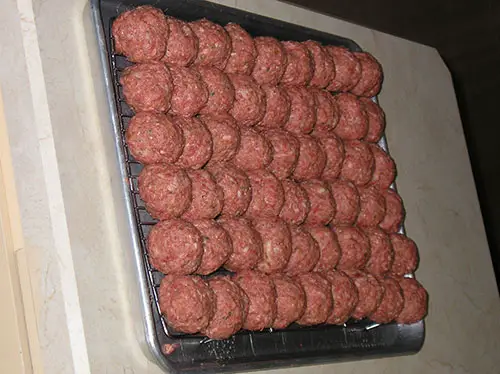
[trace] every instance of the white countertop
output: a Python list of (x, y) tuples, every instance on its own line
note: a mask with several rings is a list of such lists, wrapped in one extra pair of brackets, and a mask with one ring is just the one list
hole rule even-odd
[[(31, 347), (38, 364), (47, 373), (161, 373), (160, 369), (146, 358), (137, 339), (141, 334), (139, 302), (127, 254), (131, 251), (114, 147), (102, 82), (95, 38), (86, 1), (8, 0), (0, 13), (0, 84), (2, 88), (17, 187), (28, 267), (30, 271), (39, 347)], [(334, 371), (339, 374), (360, 372), (381, 373), (495, 373), (500, 363), (500, 304), (457, 105), (449, 72), (434, 49), (275, 1), (257, 0), (227, 0), (218, 2), (353, 39), (379, 59), (384, 67), (385, 79), (380, 102), (387, 115), (387, 139), (399, 170), (397, 182), (407, 210), (406, 228), (408, 233), (418, 244), (421, 258), (417, 277), (430, 292), (430, 308), (426, 323), (426, 340), (421, 353), (411, 356), (325, 365), (314, 368), (316, 374)], [(307, 367), (280, 371), (297, 373), (312, 369)]]

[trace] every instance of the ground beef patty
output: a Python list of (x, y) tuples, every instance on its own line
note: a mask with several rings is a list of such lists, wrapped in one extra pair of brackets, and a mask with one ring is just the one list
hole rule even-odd
[(398, 193), (391, 189), (387, 189), (384, 193), (386, 204), (386, 213), (384, 218), (380, 224), (381, 228), (390, 233), (393, 232), (397, 232), (400, 228), (403, 222), (405, 216), (405, 212), (402, 200)]
[(284, 192), (284, 203), (279, 216), (286, 222), (291, 225), (299, 225), (304, 222), (310, 210), (310, 203), (306, 191), (296, 182), (289, 180), (283, 180), (282, 185)]
[(385, 198), (378, 188), (374, 186), (370, 186), (366, 187), (360, 187), (358, 190), (360, 197), (360, 212), (358, 216), (356, 224), (361, 227), (376, 227), (383, 219), (386, 213)]
[(140, 196), (144, 202), (148, 211), (154, 219), (167, 219), (181, 216), (190, 206), (192, 199), (192, 190), (191, 181), (187, 174), (184, 170), (172, 165), (166, 164), (152, 164), (144, 167), (138, 179), (138, 185)]
[(386, 153), (382, 148), (375, 144), (369, 144), (371, 150), (374, 157), (374, 165), (373, 174), (370, 183), (376, 186), (381, 189), (387, 189), (391, 186), (395, 179), (396, 175), (396, 166), (394, 161), (391, 156)]
[(183, 218), (189, 220), (215, 218), (221, 211), (223, 206), (224, 198), (223, 190), (217, 184), (215, 180), (209, 172), (205, 170), (196, 170), (188, 169), (186, 172), (191, 180), (192, 190), (192, 201), (190, 206), (187, 211), (183, 214)]
[(163, 63), (144, 63), (134, 65), (126, 68), (122, 74), (120, 80), (123, 90), (123, 94), (128, 105), (136, 112), (146, 111), (161, 112), (165, 112), (170, 108), (173, 89), (172, 78), (170, 72)]
[(335, 202), (327, 185), (326, 182), (319, 180), (308, 180), (301, 183), (301, 185), (306, 192), (310, 203), (310, 210), (305, 222), (306, 223), (312, 225), (325, 225), (329, 223), (334, 216), (336, 211)]
[(341, 270), (345, 270), (360, 269), (364, 268), (370, 256), (370, 243), (367, 237), (359, 228), (350, 226), (339, 226), (333, 228), (335, 233), (336, 233), (342, 254), (338, 264), (337, 268)]
[(374, 276), (368, 273), (357, 270), (346, 271), (346, 273), (354, 283), (358, 291), (359, 299), (357, 304), (352, 314), (352, 318), (359, 320), (369, 316), (377, 309), (380, 304), (384, 294), (384, 288)]
[(333, 300), (333, 308), (332, 312), (328, 317), (326, 321), (329, 324), (342, 325), (350, 318), (358, 302), (359, 298), (357, 289), (353, 281), (342, 271), (333, 271), (324, 272), (323, 275), (330, 283)]
[(312, 271), (316, 265), (320, 257), (320, 252), (318, 243), (313, 238), (302, 226), (290, 226), (290, 229), (292, 241), (292, 253), (285, 271), (288, 275), (293, 276), (298, 274), (305, 273)]
[(340, 175), (341, 178), (353, 182), (355, 185), (360, 186), (366, 185), (371, 180), (374, 169), (374, 156), (368, 144), (364, 142), (356, 140), (344, 141), (345, 156)]
[(170, 120), (170, 118), (161, 113), (147, 112), (138, 112), (130, 121), (126, 134), (126, 140), (129, 151), (136, 160), (144, 164), (161, 163), (171, 163), (176, 162), (182, 152), (184, 145), (184, 140), (182, 130)]
[(313, 87), (324, 88), (327, 86), (332, 79), (335, 72), (335, 68), (331, 57), (321, 44), (317, 42), (312, 40), (307, 41), (303, 43), (309, 51), (311, 58), (313, 62), (314, 72), (311, 80), (309, 84)]
[(272, 37), (256, 37), (254, 41), (257, 53), (254, 67), (252, 71), (252, 77), (261, 85), (268, 84), (273, 85), (277, 85), (284, 73), (287, 62), (287, 58), (285, 50), (279, 41)]
[(253, 269), (262, 258), (262, 241), (259, 234), (252, 226), (248, 220), (241, 218), (223, 218), (218, 220), (220, 224), (228, 233), (232, 241), (233, 251), (229, 258), (223, 266), (227, 269), (236, 272), (248, 269)]
[(254, 219), (260, 217), (278, 217), (284, 202), (284, 192), (280, 181), (270, 172), (264, 169), (258, 169), (260, 170), (248, 171), (248, 176), (252, 190), (252, 199), (245, 214), (249, 218)]
[(340, 173), (344, 159), (345, 153), (343, 144), (341, 140), (333, 134), (325, 134), (317, 137), (324, 152), (326, 156), (326, 162), (325, 167), (322, 174), (322, 179), (325, 180), (332, 181), (337, 179)]
[(313, 76), (314, 68), (313, 63), (309, 51), (305, 45), (299, 42), (293, 41), (285, 41), (281, 43), (287, 55), (287, 62), (284, 74), (281, 78), (281, 83), (285, 85), (296, 85), (303, 86), (308, 85)]
[(336, 180), (329, 182), (329, 187), (335, 201), (336, 209), (336, 213), (331, 222), (332, 225), (352, 225), (356, 220), (360, 210), (360, 201), (358, 192), (355, 186), (351, 182), (342, 180)]
[(321, 89), (310, 89), (314, 96), (315, 103), (316, 109), (316, 121), (314, 129), (314, 135), (323, 134), (329, 134), (333, 132), (339, 121), (340, 115), (339, 108), (337, 103), (332, 95), (328, 91)]
[(252, 198), (252, 192), (249, 179), (245, 173), (234, 166), (234, 165), (226, 163), (215, 163), (209, 165), (207, 168), (223, 191), (224, 197), (224, 204), (221, 214), (226, 217), (237, 216), (244, 214), (248, 207)]
[(366, 271), (376, 275), (384, 275), (388, 273), (392, 266), (394, 258), (394, 252), (390, 238), (384, 231), (376, 227), (372, 227), (363, 229), (365, 235), (369, 238), (371, 252), (370, 257), (366, 265)]
[(263, 119), (265, 114), (266, 106), (266, 100), (264, 92), (253, 78), (249, 76), (241, 74), (228, 74), (228, 76), (235, 89), (235, 99), (230, 113), (241, 126), (253, 126)]
[(233, 73), (250, 75), (254, 67), (257, 53), (253, 39), (240, 25), (234, 23), (230, 23), (225, 26), (225, 28), (231, 39), (232, 48), (231, 53), (225, 68), (226, 73)]
[(226, 113), (232, 108), (235, 96), (234, 88), (227, 75), (216, 68), (211, 66), (201, 66), (197, 68), (202, 78), (208, 89), (208, 100), (205, 105), (200, 111), (201, 114), (218, 113)]
[(292, 174), (298, 160), (300, 145), (299, 141), (292, 133), (282, 130), (269, 130), (263, 134), (272, 146), (273, 159), (267, 168), (279, 179), (282, 180), (287, 178)]
[(167, 47), (166, 52), (162, 59), (167, 65), (180, 66), (188, 66), (192, 64), (198, 53), (198, 39), (190, 27), (188, 23), (173, 17), (165, 17), (169, 28), (169, 35), (167, 41)]
[(252, 331), (259, 331), (265, 328), (271, 327), (276, 315), (276, 293), (273, 282), (269, 276), (263, 273), (256, 271), (243, 271), (235, 275), (234, 280), (248, 297), (249, 306), (247, 315), (243, 325), (244, 329)]
[(290, 115), (291, 105), (289, 97), (285, 90), (282, 86), (264, 85), (261, 87), (264, 92), (266, 97), (266, 111), (264, 116), (261, 121), (257, 125), (257, 127), (262, 130), (281, 128), (288, 120)]
[(234, 119), (230, 115), (223, 113), (215, 114), (201, 115), (199, 118), (209, 131), (211, 135), (213, 146), (213, 151), (209, 163), (222, 162), (228, 161), (234, 157), (240, 145), (240, 131)]
[(334, 96), (334, 98), (339, 108), (340, 116), (339, 121), (334, 131), (339, 137), (345, 140), (363, 139), (367, 135), (368, 127), (368, 116), (366, 112), (365, 107), (357, 97), (349, 93), (341, 93)]
[(277, 310), (275, 319), (273, 323), (272, 327), (276, 329), (284, 329), (297, 320), (302, 316), (305, 310), (306, 298), (304, 290), (300, 284), (284, 274), (278, 273), (271, 276), (276, 292), (276, 300)]
[(181, 167), (188, 168), (198, 169), (204, 166), (209, 160), (212, 154), (213, 148), (212, 138), (210, 133), (203, 123), (196, 117), (186, 118), (178, 116), (173, 116), (172, 121), (182, 129), (185, 141), (185, 145), (182, 153), (176, 164)]
[(203, 252), (203, 247), (201, 234), (199, 230), (189, 222), (181, 219), (174, 219), (161, 221), (152, 228), (147, 238), (147, 249), (151, 266), (165, 274), (189, 274), (194, 273), (200, 264)]
[(208, 284), (213, 292), (215, 299), (214, 315), (207, 327), (201, 333), (212, 339), (220, 340), (229, 338), (243, 327), (243, 323), (246, 317), (248, 310), (248, 300), (245, 300), (246, 296), (238, 285), (231, 280), (229, 276), (216, 276), (208, 280)]
[(207, 219), (195, 220), (190, 222), (201, 232), (203, 244), (203, 253), (200, 264), (196, 271), (197, 274), (207, 275), (212, 273), (221, 267), (226, 262), (233, 251), (231, 239), (229, 235), (225, 229), (213, 220)]
[(292, 250), (291, 235), (287, 224), (282, 220), (278, 218), (259, 218), (253, 222), (253, 226), (260, 235), (263, 243), (263, 257), (257, 266), (258, 270), (268, 274), (283, 271), (289, 260)]
[(273, 149), (267, 138), (259, 132), (249, 128), (241, 128), (240, 135), (240, 145), (235, 155), (232, 160), (232, 163), (242, 170), (249, 171), (265, 168), (270, 164), (273, 158)]
[[(352, 93), (358, 96), (366, 96), (371, 93), (371, 90), (376, 86), (381, 84), (383, 77), (382, 68), (380, 64), (370, 53), (366, 52), (353, 52), (354, 56), (357, 58), (360, 63), (361, 67), (361, 77), (357, 84), (351, 89)], [(367, 97), (375, 96), (371, 95)]]
[(409, 324), (417, 322), (423, 319), (427, 313), (428, 301), (428, 296), (427, 292), (419, 282), (412, 278), (400, 278), (399, 283), (403, 292), (404, 302), (404, 307), (396, 319), (396, 323)]
[(368, 120), (368, 128), (366, 136), (364, 138), (365, 141), (375, 143), (379, 141), (382, 136), (384, 132), (386, 123), (385, 120), (385, 114), (381, 107), (370, 99), (366, 98), (358, 98), (364, 107)]
[(301, 86), (289, 86), (285, 89), (290, 99), (291, 107), (289, 118), (284, 125), (285, 129), (297, 134), (307, 134), (312, 131), (316, 122), (316, 105), (313, 93), (305, 87)]
[(332, 58), (335, 68), (335, 73), (326, 90), (338, 92), (345, 92), (350, 91), (359, 81), (361, 77), (361, 65), (358, 60), (350, 51), (343, 47), (331, 46), (326, 46), (325, 48)]
[(414, 241), (404, 235), (396, 233), (392, 233), (390, 236), (391, 243), (393, 247), (394, 253), (394, 261), (392, 265), (391, 272), (396, 275), (401, 276), (407, 274), (413, 273), (416, 269), (418, 265), (419, 258), (418, 257), (418, 250), (416, 245)]
[(202, 278), (194, 276), (176, 275), (168, 275), (162, 279), (159, 290), (159, 301), (161, 313), (165, 316), (168, 325), (178, 332), (188, 333), (193, 334), (205, 329), (208, 325), (214, 314), (215, 300), (213, 292), (206, 282)]
[(194, 62), (197, 65), (208, 65), (217, 67), (219, 69), (223, 70), (229, 58), (231, 50), (231, 40), (225, 29), (221, 26), (206, 19), (200, 19), (190, 23), (191, 28), (198, 38), (199, 44), (198, 54)]
[(298, 324), (305, 325), (315, 325), (324, 323), (333, 310), (333, 301), (330, 284), (326, 278), (319, 273), (305, 273), (297, 275), (295, 279), (303, 287), (306, 298), (306, 307), (304, 313), (297, 321)]
[(336, 267), (341, 256), (341, 250), (335, 233), (329, 227), (321, 225), (306, 225), (306, 229), (317, 243), (320, 251), (320, 257), (314, 269), (317, 272), (322, 272), (332, 270)]
[(121, 13), (112, 24), (112, 34), (114, 39), (115, 49), (116, 53), (125, 55), (130, 62), (146, 62), (155, 60), (158, 61), (164, 56), (166, 49), (169, 30), (164, 14), (161, 10), (150, 6), (141, 6), (134, 9)]
[(404, 300), (403, 293), (398, 281), (390, 277), (383, 278), (379, 278), (379, 281), (384, 288), (384, 294), (380, 304), (378, 307), (369, 317), (372, 321), (379, 323), (391, 323), (399, 315), (403, 308), (404, 304)]
[(207, 103), (209, 92), (206, 85), (197, 69), (188, 67), (172, 66), (169, 69), (172, 77), (173, 85), (173, 89), (170, 112), (175, 115), (186, 117), (191, 117), (198, 113)]
[(312, 179), (316, 179), (320, 178), (326, 165), (326, 155), (317, 139), (315, 137), (308, 135), (300, 135), (296, 137), (299, 141), (299, 155), (297, 163), (293, 173), (293, 178), (298, 181), (302, 181)]

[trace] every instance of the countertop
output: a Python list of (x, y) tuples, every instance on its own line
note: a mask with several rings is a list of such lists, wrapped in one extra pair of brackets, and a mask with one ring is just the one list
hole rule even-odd
[[(147, 358), (138, 339), (141, 334), (139, 303), (128, 257), (131, 248), (110, 124), (105, 99), (96, 42), (87, 1), (8, 0), (0, 13), (0, 82), (4, 95), (4, 100), (29, 278), (20, 279), (23, 287), (33, 293), (33, 300), (23, 300), (36, 310), (36, 344), (30, 346), (34, 371), (49, 373), (161, 373), (160, 369)], [(398, 165), (398, 186), (407, 210), (406, 229), (419, 246), (421, 262), (416, 276), (430, 292), (430, 308), (426, 323), (426, 340), (421, 352), (411, 356), (317, 366), (315, 373), (335, 372), (339, 374), (360, 372), (381, 373), (495, 373), (500, 363), (500, 305), (459, 114), (450, 74), (435, 49), (414, 43), (276, 1), (257, 0), (251, 1), (227, 0), (218, 2), (353, 39), (380, 60), (385, 69), (385, 82), (379, 100), (387, 115), (387, 134), (390, 150)], [(304, 367), (280, 372), (300, 373), (312, 368)]]

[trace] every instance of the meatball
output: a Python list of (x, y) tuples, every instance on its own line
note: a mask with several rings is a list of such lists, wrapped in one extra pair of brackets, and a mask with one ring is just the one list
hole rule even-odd
[(225, 29), (231, 38), (232, 50), (225, 68), (226, 73), (232, 73), (250, 75), (254, 67), (257, 53), (253, 39), (240, 25), (234, 23), (230, 23), (225, 26)]
[(301, 183), (301, 185), (306, 192), (310, 203), (310, 210), (305, 222), (311, 225), (326, 225), (331, 221), (335, 214), (335, 202), (327, 185), (326, 182), (319, 180), (309, 180)]
[(417, 322), (423, 319), (427, 313), (428, 295), (425, 289), (419, 282), (412, 278), (402, 278), (398, 280), (403, 292), (404, 302), (404, 307), (396, 319), (396, 323), (409, 324)]
[(387, 189), (391, 186), (395, 179), (396, 175), (396, 166), (394, 161), (390, 155), (389, 155), (382, 149), (378, 145), (370, 144), (370, 148), (372, 152), (374, 159), (374, 163), (373, 174), (370, 183), (376, 186), (381, 189)]
[(198, 113), (206, 104), (209, 96), (209, 91), (199, 72), (194, 68), (175, 66), (171, 66), (170, 71), (173, 83), (173, 89), (170, 112), (175, 115), (186, 117), (191, 117)]
[(375, 227), (382, 221), (386, 213), (385, 198), (383, 194), (374, 186), (367, 187), (362, 187), (358, 188), (360, 199), (360, 212), (358, 216), (356, 224), (362, 227)]
[(276, 304), (277, 308), (275, 320), (274, 321), (272, 327), (276, 329), (284, 329), (297, 320), (302, 316), (305, 310), (306, 302), (306, 296), (304, 290), (300, 284), (284, 274), (278, 273), (271, 276), (274, 284), (276, 292)]
[(398, 281), (390, 277), (378, 279), (384, 288), (384, 294), (380, 304), (378, 307), (369, 317), (372, 321), (379, 323), (388, 323), (393, 321), (399, 315), (403, 308), (404, 304), (404, 300), (403, 293)]
[(307, 88), (300, 86), (288, 86), (286, 92), (290, 99), (291, 108), (289, 117), (284, 126), (285, 129), (297, 134), (307, 134), (312, 131), (316, 122), (316, 105), (313, 93)]
[(192, 187), (192, 201), (190, 206), (187, 211), (183, 214), (183, 218), (188, 220), (201, 219), (206, 219), (215, 218), (222, 210), (224, 196), (221, 188), (217, 184), (211, 174), (205, 170), (187, 170), (188, 177), (190, 178)]
[(352, 314), (352, 318), (359, 320), (369, 316), (377, 309), (381, 302), (384, 294), (384, 288), (380, 283), (373, 275), (357, 270), (346, 271), (346, 273), (354, 283), (357, 289), (359, 297), (359, 300)]
[(180, 127), (183, 131), (185, 141), (185, 145), (182, 153), (176, 164), (179, 166), (186, 168), (201, 169), (209, 160), (213, 151), (213, 145), (211, 136), (208, 130), (199, 119), (194, 117), (190, 118), (185, 118), (177, 116), (172, 117), (173, 122)]
[(322, 174), (322, 179), (330, 181), (336, 180), (340, 173), (344, 159), (345, 152), (343, 144), (341, 140), (332, 134), (324, 135), (317, 137), (326, 157), (326, 162), (325, 167)]
[(349, 93), (340, 93), (334, 97), (338, 107), (340, 115), (338, 123), (334, 130), (335, 134), (345, 140), (363, 139), (367, 136), (368, 128), (368, 116), (363, 103), (355, 96)]
[(273, 158), (273, 150), (271, 145), (267, 139), (259, 132), (249, 128), (242, 128), (240, 134), (240, 145), (232, 161), (240, 169), (247, 171), (255, 170), (264, 168), (270, 164)]
[(167, 45), (166, 52), (162, 59), (163, 62), (170, 66), (188, 66), (192, 64), (198, 53), (198, 39), (187, 22), (171, 17), (166, 17), (166, 21), (169, 29), (169, 35), (167, 41)]
[(203, 114), (226, 113), (232, 108), (235, 96), (235, 91), (233, 86), (227, 75), (216, 68), (211, 66), (199, 66), (198, 70), (204, 83), (205, 83), (208, 89), (208, 99), (205, 105), (201, 108), (200, 113)]
[(326, 156), (324, 151), (315, 137), (308, 135), (301, 135), (296, 137), (299, 141), (299, 155), (297, 163), (293, 173), (293, 178), (298, 181), (302, 181), (312, 179), (316, 179), (320, 178), (326, 165)]
[(234, 157), (240, 145), (240, 131), (234, 119), (229, 114), (222, 114), (201, 115), (199, 118), (209, 131), (211, 135), (213, 146), (213, 151), (209, 162), (212, 163), (228, 161)]
[(333, 310), (333, 301), (330, 283), (328, 281), (325, 277), (318, 273), (305, 273), (297, 275), (296, 280), (303, 287), (306, 298), (306, 307), (304, 313), (297, 321), (298, 324), (303, 325), (315, 325), (324, 323)]
[(329, 91), (344, 92), (350, 91), (359, 81), (361, 77), (361, 65), (356, 57), (350, 51), (343, 47), (331, 46), (326, 46), (325, 48), (332, 58), (335, 68), (335, 72), (327, 88)]
[(320, 225), (313, 225), (315, 226), (307, 225), (306, 229), (317, 243), (320, 251), (320, 257), (314, 269), (317, 272), (322, 272), (332, 270), (336, 267), (341, 256), (341, 250), (335, 233), (328, 227)]
[(344, 142), (345, 156), (340, 175), (341, 178), (353, 182), (355, 185), (360, 186), (366, 185), (372, 178), (374, 167), (374, 156), (368, 144), (357, 140), (353, 140)]
[(280, 86), (264, 85), (261, 87), (264, 92), (266, 97), (266, 111), (264, 116), (261, 121), (257, 125), (257, 127), (262, 130), (281, 128), (288, 120), (290, 115), (291, 107), (290, 99), (284, 88)]
[(337, 268), (341, 270), (363, 269), (370, 256), (370, 242), (364, 233), (358, 227), (344, 226), (339, 226), (334, 228), (334, 232), (336, 233), (342, 254), (338, 264)]
[(313, 87), (324, 88), (327, 86), (332, 79), (335, 73), (335, 69), (332, 58), (329, 54), (321, 44), (317, 42), (312, 40), (307, 41), (303, 43), (309, 51), (311, 58), (313, 62), (313, 70), (314, 72), (311, 80), (309, 84)]
[(292, 253), (285, 271), (288, 275), (293, 276), (298, 274), (305, 273), (312, 271), (316, 265), (320, 257), (320, 251), (318, 243), (313, 238), (302, 226), (291, 226), (290, 229), (292, 241)]
[(278, 218), (262, 218), (252, 222), (255, 229), (260, 235), (263, 245), (263, 257), (257, 266), (257, 269), (265, 273), (273, 273), (283, 271), (287, 264), (291, 255), (292, 247), (290, 230), (285, 222)]
[(203, 252), (200, 265), (196, 270), (197, 274), (207, 275), (212, 273), (221, 267), (229, 258), (233, 250), (230, 236), (225, 229), (213, 220), (204, 219), (202, 220), (195, 220), (191, 222), (201, 233), (203, 245)]
[(266, 109), (266, 98), (264, 92), (253, 78), (249, 76), (241, 74), (228, 74), (228, 76), (235, 89), (235, 99), (230, 113), (241, 126), (253, 126), (263, 119)]
[(314, 135), (325, 134), (331, 134), (339, 122), (340, 116), (339, 106), (334, 98), (328, 91), (320, 89), (310, 89), (314, 96), (316, 111), (316, 121), (314, 129)]
[(336, 213), (331, 222), (332, 225), (352, 225), (356, 220), (360, 210), (360, 200), (358, 192), (355, 186), (351, 182), (342, 180), (329, 181), (329, 187), (335, 201), (336, 209)]
[[(383, 77), (382, 68), (380, 64), (370, 53), (366, 52), (353, 52), (354, 56), (357, 58), (360, 63), (361, 67), (361, 76), (358, 82), (351, 90), (352, 93), (358, 96), (366, 96), (371, 93), (371, 90), (376, 86), (381, 84)], [(375, 96), (371, 95), (367, 97)]]
[(282, 180), (290, 177), (297, 163), (299, 155), (300, 144), (297, 138), (292, 133), (282, 130), (270, 130), (264, 134), (272, 147), (273, 158), (271, 162), (267, 167), (278, 179)]
[(389, 189), (384, 192), (384, 194), (386, 205), (386, 213), (384, 218), (380, 224), (381, 228), (388, 232), (397, 232), (400, 228), (403, 222), (405, 215), (402, 199), (393, 189)]
[(418, 265), (419, 258), (418, 257), (418, 250), (416, 245), (414, 241), (404, 235), (396, 233), (392, 233), (390, 236), (391, 243), (394, 251), (394, 259), (391, 270), (393, 274), (401, 276), (407, 274), (413, 273), (416, 269)]
[(257, 57), (255, 61), (255, 65), (252, 72), (252, 77), (261, 85), (268, 84), (273, 85), (277, 85), (284, 73), (287, 62), (287, 58), (285, 50), (279, 41), (272, 37), (256, 37), (254, 40), (257, 53)]
[(362, 104), (367, 115), (368, 123), (368, 127), (366, 136), (364, 138), (365, 141), (375, 143), (379, 141), (383, 134), (385, 129), (385, 114), (381, 107), (370, 99), (366, 98), (359, 98), (359, 100)]
[(260, 169), (248, 172), (248, 176), (252, 190), (252, 199), (245, 215), (250, 218), (265, 217), (278, 217), (284, 202), (284, 192), (280, 181), (270, 172), (264, 169)]
[(306, 191), (296, 182), (289, 180), (283, 180), (282, 185), (284, 192), (284, 203), (279, 216), (289, 224), (294, 225), (299, 225), (304, 222), (310, 210), (310, 203)]
[(322, 274), (330, 282), (333, 299), (333, 308), (332, 312), (328, 317), (326, 321), (329, 324), (341, 325), (347, 322), (347, 321), (351, 316), (359, 300), (358, 291), (353, 281), (342, 271), (329, 271)]
[(394, 251), (389, 236), (382, 230), (376, 227), (372, 227), (370, 228), (365, 228), (364, 233), (369, 239), (371, 251), (370, 257), (366, 265), (366, 270), (371, 273), (377, 275), (384, 275), (390, 271), (394, 260)]
[(285, 41), (281, 43), (287, 55), (287, 62), (283, 76), (281, 78), (281, 83), (287, 85), (296, 85), (303, 86), (308, 85), (313, 76), (314, 68), (313, 63), (309, 51), (304, 44), (294, 41)]
[(191, 28), (198, 38), (199, 44), (198, 54), (194, 62), (196, 65), (208, 65), (217, 67), (219, 69), (223, 70), (229, 58), (231, 51), (231, 40), (225, 29), (221, 26), (206, 19), (200, 19), (190, 23)]

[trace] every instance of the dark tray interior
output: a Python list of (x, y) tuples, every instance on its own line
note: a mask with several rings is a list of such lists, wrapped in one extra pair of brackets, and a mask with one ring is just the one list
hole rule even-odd
[(424, 333), (423, 321), (412, 325), (376, 325), (368, 321), (352, 321), (343, 326), (326, 326), (304, 327), (292, 326), (286, 330), (254, 332), (243, 331), (224, 341), (213, 341), (201, 336), (183, 335), (170, 330), (159, 313), (157, 291), (162, 274), (152, 269), (147, 259), (145, 240), (150, 229), (156, 223), (146, 211), (137, 191), (137, 177), (143, 167), (129, 154), (125, 141), (125, 133), (130, 119), (133, 113), (124, 101), (119, 82), (121, 71), (129, 64), (124, 57), (114, 55), (113, 42), (110, 33), (112, 23), (118, 14), (134, 6), (150, 4), (160, 8), (170, 15), (189, 21), (205, 17), (210, 20), (224, 25), (229, 22), (237, 22), (254, 36), (265, 35), (284, 40), (316, 40), (325, 44), (340, 45), (359, 52), (360, 47), (351, 40), (291, 24), (199, 0), (120, 1), (116, 0), (94, 0), (94, 11), (99, 15), (101, 24), (95, 25), (102, 30), (105, 40), (106, 68), (110, 79), (107, 89), (111, 91), (112, 102), (110, 106), (114, 111), (118, 150), (121, 154), (128, 183), (127, 187), (135, 229), (138, 234), (137, 240), (142, 252), (142, 259), (149, 291), (148, 299), (154, 326), (155, 341), (149, 343), (153, 354), (160, 359), (160, 364), (169, 370), (186, 372), (191, 371), (234, 371), (251, 370), (346, 360), (350, 360), (416, 353), (423, 343)]

